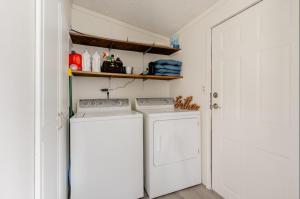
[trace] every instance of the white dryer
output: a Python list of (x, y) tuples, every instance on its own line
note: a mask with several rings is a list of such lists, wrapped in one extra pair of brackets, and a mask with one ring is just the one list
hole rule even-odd
[(78, 101), (77, 114), (71, 118), (70, 145), (71, 173), (71, 199), (81, 199), (85, 198), (92, 199), (133, 199), (142, 198), (144, 194), (143, 183), (143, 123), (142, 114), (132, 111), (130, 103), (128, 99), (87, 99)]
[(196, 185), (201, 183), (201, 146), (200, 115), (199, 111), (184, 111), (174, 109), (174, 99), (170, 98), (137, 98), (135, 101), (136, 109), (144, 114), (144, 164), (145, 188), (150, 199), (189, 187)]

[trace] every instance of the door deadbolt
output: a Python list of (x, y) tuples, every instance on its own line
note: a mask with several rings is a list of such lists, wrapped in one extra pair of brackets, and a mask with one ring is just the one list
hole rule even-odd
[(217, 98), (218, 97), (218, 93), (216, 92), (214, 92), (213, 95), (214, 98)]

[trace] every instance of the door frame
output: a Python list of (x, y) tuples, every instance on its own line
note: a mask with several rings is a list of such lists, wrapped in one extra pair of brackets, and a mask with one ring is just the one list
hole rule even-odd
[(207, 163), (207, 175), (209, 180), (207, 186), (207, 188), (213, 190), (213, 186), (212, 185), (213, 181), (212, 156), (213, 156), (212, 152), (213, 147), (213, 143), (212, 134), (213, 136), (212, 128), (213, 122), (211, 104), (212, 106), (213, 80), (213, 76), (212, 72), (213, 66), (212, 67), (213, 54), (212, 56), (213, 49), (213, 45), (212, 47), (213, 41), (212, 37), (213, 31), (213, 29), (233, 18), (238, 15), (246, 11), (250, 8), (251, 8), (264, 1), (265, 0), (257, 0), (238, 11), (227, 17), (215, 24), (211, 26), (209, 32), (210, 42), (209, 47), (210, 45), (210, 49), (209, 56), (210, 56), (209, 61), (209, 67), (210, 65), (209, 72), (209, 82), (210, 86), (209, 105), (210, 110), (209, 119), (210, 122), (208, 131), (209, 135), (208, 134), (209, 140), (207, 148), (207, 158), (208, 156)]
[(35, 0), (35, 81), (35, 106), (34, 115), (35, 113), (34, 120), (34, 155), (35, 153), (34, 160), (34, 199), (42, 199), (42, 191), (43, 187), (41, 183), (42, 181), (42, 173), (41, 144), (41, 122), (42, 111), (41, 107), (42, 103), (42, 87), (41, 83), (42, 79), (43, 55), (43, 18), (44, 0)]

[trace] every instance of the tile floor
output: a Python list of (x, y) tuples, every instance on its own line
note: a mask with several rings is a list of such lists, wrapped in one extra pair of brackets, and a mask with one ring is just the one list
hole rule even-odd
[[(224, 199), (216, 193), (205, 188), (205, 186), (201, 185), (197, 185), (199, 186), (196, 186), (186, 189), (176, 192), (163, 196), (156, 198), (157, 199)], [(148, 197), (147, 196), (142, 199), (148, 199)]]

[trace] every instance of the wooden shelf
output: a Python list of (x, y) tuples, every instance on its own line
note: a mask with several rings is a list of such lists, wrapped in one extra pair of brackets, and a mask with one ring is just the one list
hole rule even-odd
[(73, 76), (77, 76), (92, 77), (99, 77), (116, 78), (124, 78), (141, 79), (146, 79), (163, 80), (170, 80), (181, 79), (184, 77), (180, 76), (167, 76), (149, 75), (131, 74), (112, 73), (96, 72), (90, 72), (78, 71), (74, 71), (72, 72)]
[(181, 49), (172, 48), (167, 46), (152, 44), (148, 44), (135, 42), (119, 40), (100, 37), (72, 32), (70, 32), (70, 35), (73, 43), (76, 44), (92, 46), (96, 46), (105, 48), (122, 50), (140, 52), (153, 54), (170, 55), (180, 50)]

